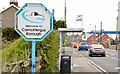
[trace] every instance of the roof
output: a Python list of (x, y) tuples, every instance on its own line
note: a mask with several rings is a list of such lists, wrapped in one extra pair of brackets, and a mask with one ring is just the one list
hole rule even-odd
[(81, 32), (85, 29), (81, 28), (58, 28), (59, 31), (64, 32)]
[(120, 31), (101, 31), (103, 32), (99, 31), (93, 31), (89, 32), (86, 33), (90, 33), (97, 33), (97, 34), (101, 32), (102, 33), (113, 34), (119, 33), (120, 35)]
[(7, 10), (8, 8), (13, 7), (19, 10), (19, 9), (16, 5), (12, 4), (10, 5), (4, 9), (0, 12), (1, 13)]

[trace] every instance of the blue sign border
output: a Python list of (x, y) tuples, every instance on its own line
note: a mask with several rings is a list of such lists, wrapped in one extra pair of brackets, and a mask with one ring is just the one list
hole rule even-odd
[[(53, 14), (41, 3), (26, 3), (25, 5), (18, 10), (15, 14), (15, 24), (14, 22), (15, 26), (14, 24), (14, 30), (26, 41), (41, 41), (49, 35), (53, 30)], [(18, 26), (18, 19), (17, 18), (19, 17), (17, 17), (20, 12), (27, 6), (30, 5), (30, 6), (33, 5), (31, 6), (35, 5), (33, 6), (40, 5), (41, 5), (44, 10), (48, 10), (46, 11), (50, 16), (50, 30), (43, 35), (43, 37), (39, 38), (26, 38), (24, 34), (20, 32), (20, 31), (17, 26)]]

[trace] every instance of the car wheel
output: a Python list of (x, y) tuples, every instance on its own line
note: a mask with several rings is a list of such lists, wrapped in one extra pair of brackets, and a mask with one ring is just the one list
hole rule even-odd
[(90, 57), (93, 57), (91, 56), (93, 55), (89, 54)]
[(80, 49), (77, 50), (80, 51)]
[(104, 57), (105, 57), (105, 54), (101, 55)]
[(85, 50), (88, 51), (88, 49)]

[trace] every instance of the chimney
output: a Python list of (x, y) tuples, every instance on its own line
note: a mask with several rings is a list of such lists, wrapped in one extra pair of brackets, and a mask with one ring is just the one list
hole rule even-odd
[(10, 5), (13, 4), (18, 7), (18, 4), (17, 0), (10, 0)]

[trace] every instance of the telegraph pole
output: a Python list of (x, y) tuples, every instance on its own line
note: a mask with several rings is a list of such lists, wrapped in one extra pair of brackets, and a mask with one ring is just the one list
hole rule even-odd
[(65, 9), (64, 18), (64, 22), (65, 20), (64, 26), (66, 23), (66, 0), (65, 0), (64, 5), (64, 11)]
[(118, 33), (118, 18), (117, 16), (117, 20), (116, 29), (116, 50), (117, 50), (118, 38), (117, 39)]
[(100, 44), (102, 44), (102, 21), (101, 24), (100, 31), (101, 29), (100, 36)]
[(54, 9), (52, 9), (53, 18), (54, 20)]
[(95, 42), (93, 43), (96, 43), (96, 24), (95, 27)]

